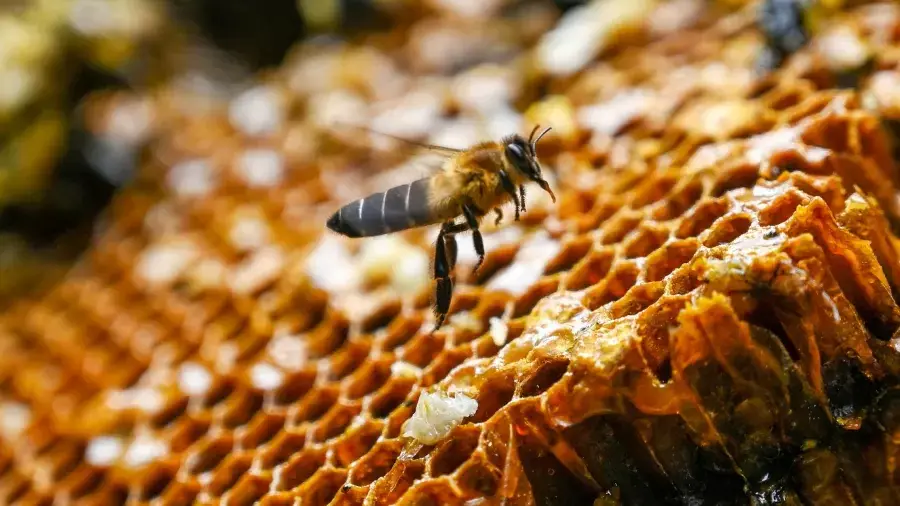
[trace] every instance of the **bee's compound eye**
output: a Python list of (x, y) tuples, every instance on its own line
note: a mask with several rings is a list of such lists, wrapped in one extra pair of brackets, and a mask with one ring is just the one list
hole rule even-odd
[(506, 145), (506, 153), (513, 165), (520, 171), (526, 174), (530, 172), (530, 167), (525, 150), (522, 146), (514, 143), (510, 143)]

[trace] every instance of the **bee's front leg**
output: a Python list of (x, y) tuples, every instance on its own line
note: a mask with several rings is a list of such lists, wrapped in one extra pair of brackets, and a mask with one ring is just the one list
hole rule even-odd
[(525, 202), (526, 194), (525, 186), (520, 184), (519, 188), (520, 202), (520, 206), (522, 213), (526, 212), (526, 206)]
[(453, 226), (453, 222), (446, 222), (442, 226), (438, 236), (435, 250), (434, 271), (434, 276), (436, 283), (434, 310), (437, 320), (434, 331), (438, 330), (443, 324), (448, 313), (452, 299), (453, 287), (453, 282), (451, 275), (455, 265), (457, 256), (457, 245), (454, 235), (447, 231)]
[(499, 175), (501, 185), (504, 191), (510, 195), (515, 205), (515, 220), (519, 222), (520, 216), (520, 205), (519, 194), (512, 180), (504, 170), (500, 170)]
[(473, 242), (475, 250), (478, 256), (478, 260), (472, 272), (476, 273), (484, 261), (485, 253), (482, 236), (479, 229), (478, 217), (484, 214), (472, 203), (463, 204), (463, 212), (466, 222), (467, 227), (472, 231)]
[(496, 215), (495, 224), (495, 226), (498, 226), (501, 222), (503, 218), (503, 214), (502, 210), (498, 207), (493, 209)]

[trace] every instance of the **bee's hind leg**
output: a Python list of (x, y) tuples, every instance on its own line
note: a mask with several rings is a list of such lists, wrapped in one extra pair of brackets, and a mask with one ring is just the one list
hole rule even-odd
[(436, 283), (434, 310), (437, 320), (434, 331), (438, 330), (443, 324), (449, 310), (453, 291), (453, 281), (451, 277), (457, 258), (457, 243), (451, 229), (453, 222), (446, 222), (442, 227), (437, 239), (434, 264), (434, 276)]
[(454, 235), (468, 230), (472, 230), (474, 247), (478, 257), (478, 261), (473, 272), (477, 272), (485, 257), (483, 239), (478, 227), (478, 219), (483, 213), (471, 204), (465, 204), (462, 209), (466, 222), (457, 224), (451, 221), (445, 222), (440, 229), (435, 250), (434, 275), (436, 282), (436, 289), (434, 311), (437, 317), (436, 330), (442, 326), (449, 311), (453, 290), (453, 282), (451, 274), (456, 264), (457, 256), (457, 243)]
[(473, 270), (473, 273), (477, 272), (483, 262), (485, 257), (485, 253), (482, 236), (479, 227), (478, 217), (484, 214), (471, 203), (463, 205), (463, 212), (466, 222), (467, 228), (472, 231), (473, 244), (478, 258), (477, 262)]

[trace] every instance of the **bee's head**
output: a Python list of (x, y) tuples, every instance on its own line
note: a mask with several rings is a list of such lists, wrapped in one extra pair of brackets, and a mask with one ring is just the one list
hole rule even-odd
[(550, 126), (544, 130), (535, 138), (535, 134), (540, 126), (535, 126), (531, 133), (528, 140), (519, 135), (515, 135), (510, 137), (505, 140), (505, 155), (514, 168), (518, 170), (524, 177), (535, 182), (544, 190), (549, 193), (555, 203), (555, 196), (546, 180), (543, 179), (540, 165), (538, 162), (536, 152), (536, 143), (550, 130)]

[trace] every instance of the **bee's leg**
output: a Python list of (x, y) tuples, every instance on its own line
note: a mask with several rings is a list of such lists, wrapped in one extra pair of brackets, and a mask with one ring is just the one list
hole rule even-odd
[(495, 226), (500, 224), (503, 218), (503, 214), (501, 209), (498, 207), (499, 208), (494, 208), (494, 211), (496, 215), (495, 224)]
[(437, 239), (434, 264), (434, 276), (436, 283), (434, 310), (437, 320), (434, 330), (439, 329), (443, 324), (450, 307), (453, 289), (451, 274), (455, 265), (457, 256), (457, 246), (455, 238), (452, 233), (448, 233), (448, 229), (452, 226), (452, 222), (446, 222), (442, 227)]
[(473, 243), (478, 259), (472, 273), (476, 273), (484, 261), (485, 253), (482, 236), (479, 229), (478, 216), (484, 214), (472, 204), (465, 204), (463, 207), (463, 213), (468, 227), (472, 232)]
[(526, 192), (524, 184), (519, 186), (520, 203), (520, 207), (522, 212), (526, 212), (526, 206), (525, 202)]
[(520, 218), (520, 204), (519, 195), (510, 177), (504, 170), (500, 170), (499, 175), (501, 184), (505, 192), (507, 192), (513, 199), (515, 206), (515, 219), (517, 222)]

